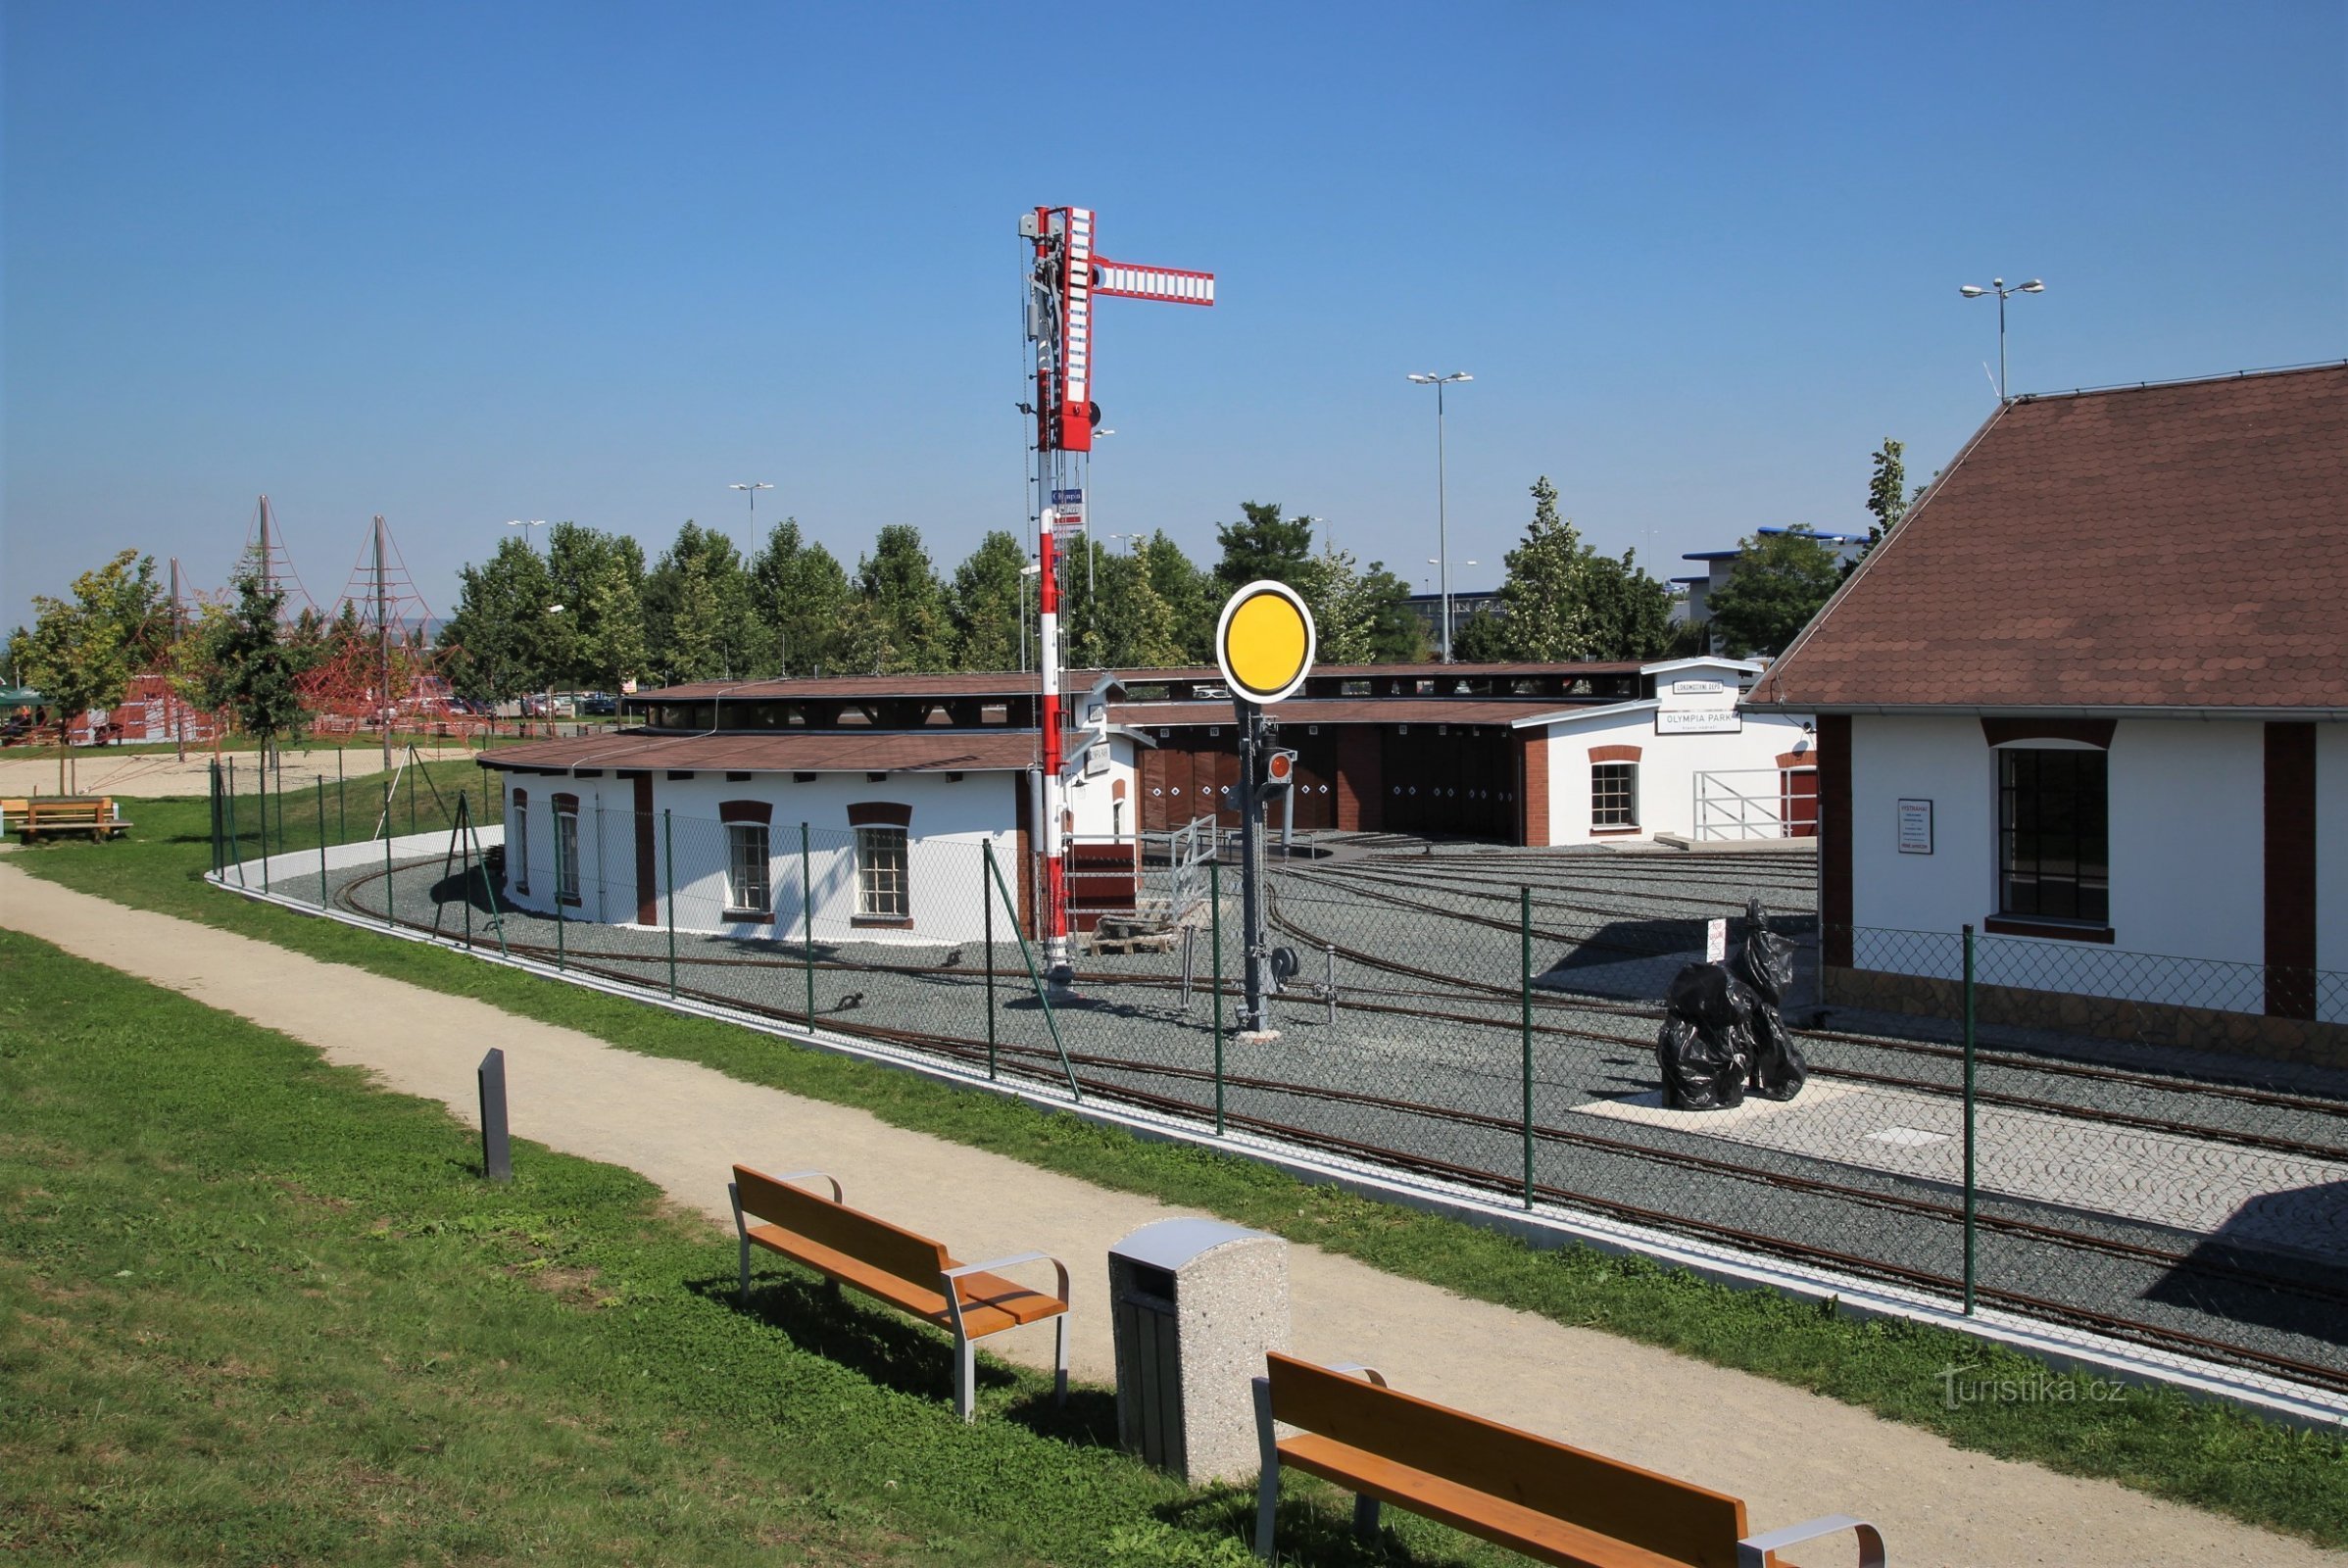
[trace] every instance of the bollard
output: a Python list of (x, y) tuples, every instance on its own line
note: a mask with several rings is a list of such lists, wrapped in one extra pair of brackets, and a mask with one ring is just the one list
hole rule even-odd
[(479, 1095), (484, 1175), (487, 1180), (504, 1184), (512, 1180), (505, 1061), (503, 1050), (492, 1048), (482, 1059), (477, 1072)]

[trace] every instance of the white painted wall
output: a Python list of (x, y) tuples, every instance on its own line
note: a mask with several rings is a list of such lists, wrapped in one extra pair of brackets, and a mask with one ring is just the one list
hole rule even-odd
[[(787, 773), (757, 773), (745, 782), (704, 770), (691, 779), (653, 778), (655, 811), (670, 812), (665, 835), (655, 817), (656, 876), (667, 883), (663, 836), (673, 841), (677, 929), (719, 933), (745, 940), (798, 940), (803, 910), (799, 825), (808, 825), (808, 867), (815, 940), (929, 945), (976, 940), (984, 931), (982, 843), (993, 842), (1004, 887), (1017, 895), (1016, 793), (1026, 788), (1024, 772), (971, 771), (955, 782), (932, 773), (893, 773), (877, 783), (860, 774), (823, 774), (804, 785)], [(634, 783), (610, 774), (592, 779), (503, 773), (508, 824), (514, 822), (513, 790), (527, 792), (529, 892), (511, 886), (520, 865), (514, 845), (508, 845), (508, 897), (517, 906), (549, 916), (555, 911), (554, 794), (570, 793), (580, 797), (581, 906), (573, 917), (622, 925), (636, 923)], [(856, 926), (856, 886), (849, 805), (887, 801), (910, 807), (908, 864), (910, 928)], [(762, 800), (774, 807), (768, 834), (773, 923), (725, 920), (726, 834), (719, 813), (721, 802)], [(663, 898), (657, 916), (663, 925), (671, 914)], [(996, 924), (1004, 928), (1007, 916), (999, 902)]]
[[(1106, 743), (1107, 768), (1100, 773), (1080, 773), (1067, 787), (1063, 798), (1074, 818), (1074, 834), (1085, 840), (1105, 840), (1113, 837), (1131, 841), (1139, 834), (1139, 808), (1138, 743), (1129, 736), (1112, 734)], [(1117, 799), (1116, 785), (1123, 785), (1123, 800)]]
[[(1814, 750), (1812, 738), (1803, 734), (1801, 718), (1774, 714), (1744, 715), (1738, 732), (1698, 734), (1657, 733), (1656, 709), (1640, 705), (1624, 710), (1566, 717), (1539, 727), (1548, 746), (1549, 781), (1548, 840), (1552, 845), (1641, 842), (1659, 833), (1689, 835), (1694, 831), (1696, 774), (1706, 772), (1730, 775), (1725, 781), (1770, 804), (1776, 800), (1775, 757), (1797, 749)], [(1639, 832), (1593, 834), (1590, 818), (1590, 749), (1621, 744), (1639, 746)], [(1674, 697), (1675, 707), (1725, 706), (1735, 700), (1734, 678), (1728, 677), (1728, 695)], [(1755, 808), (1754, 820), (1774, 815), (1774, 804)], [(1688, 671), (1684, 679), (1708, 678), (1704, 672)]]
[[(2127, 720), (2117, 725), (2109, 755), (2112, 944), (1985, 935), (1979, 940), (1976, 970), (1982, 982), (2254, 1011), (2263, 1004), (2264, 902), (2263, 727), (2255, 722)], [(1955, 934), (1996, 912), (1996, 760), (1978, 717), (1860, 717), (1853, 718), (1852, 813), (1854, 957), (1862, 967), (1955, 977), (1962, 969)], [(1903, 798), (1933, 801), (1932, 854), (1898, 854), (1897, 802)]]
[(2317, 963), (2329, 979), (2319, 982), (2319, 1016), (2328, 1022), (2348, 1022), (2348, 724), (2331, 723), (2317, 725)]

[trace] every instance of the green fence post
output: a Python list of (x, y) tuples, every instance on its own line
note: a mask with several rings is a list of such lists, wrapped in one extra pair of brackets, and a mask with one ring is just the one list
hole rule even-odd
[[(265, 893), (271, 892), (271, 874), (269, 841), (269, 754), (265, 751), (261, 759), (259, 777), (260, 787), (257, 793), (257, 804), (259, 810), (259, 834)], [(280, 798), (278, 810), (280, 837), (282, 834), (282, 803)]]
[(673, 858), (673, 834), (672, 813), (669, 808), (662, 808), (663, 849), (663, 874), (667, 954), (667, 997), (673, 1001), (677, 995)]
[[(485, 854), (480, 856), (480, 872), (489, 912), (489, 926), (498, 939), (501, 957), (510, 957), (510, 950), (504, 930), (504, 912), (500, 904), (494, 880), (489, 874)], [(477, 827), (469, 808), (469, 791), (460, 791), (460, 810), (465, 819), (474, 852), (479, 852)]]
[[(558, 862), (555, 896), (555, 909), (557, 928), (557, 962), (558, 972), (563, 972), (566, 966), (566, 924), (561, 881), (560, 866)], [(558, 835), (560, 832), (560, 817), (556, 821)]]
[(982, 874), (982, 907), (984, 936), (988, 1068), (990, 1081), (998, 1076), (998, 1035), (996, 987), (994, 970), (993, 877), (994, 858), (992, 839), (982, 839), (983, 859)]
[(805, 1015), (807, 1027), (811, 1030), (813, 1022), (814, 991), (812, 913), (813, 895), (810, 868), (809, 826), (805, 820), (800, 825), (802, 885), (803, 936), (803, 968), (805, 980)]
[(1210, 937), (1213, 1053), (1213, 1079), (1215, 1109), (1215, 1131), (1218, 1137), (1225, 1134), (1225, 1086), (1219, 859), (1209, 861)]
[(387, 929), (396, 928), (393, 831), (391, 813), (396, 802), (391, 781), (386, 779), (383, 829), (385, 871), (384, 880)]
[(231, 772), (224, 800), (225, 827), (228, 839), (227, 862), (235, 865), (238, 870), (240, 888), (247, 884), (242, 868), (241, 847), (235, 812), (234, 779)]
[(1535, 1206), (1534, 1075), (1532, 1010), (1532, 903), (1530, 886), (1520, 887), (1520, 1020), (1522, 1074), (1522, 1124), (1523, 1201), (1528, 1211)]
[(216, 757), (209, 768), (210, 799), (210, 820), (213, 872), (216, 879), (224, 872), (222, 826), (221, 767)]
[(337, 827), (336, 842), (348, 844), (347, 804), (347, 784), (344, 748), (337, 748)]
[(1056, 1018), (1025, 935), (1017, 923), (1015, 903), (1002, 877), (999, 866), (993, 866), (996, 886), (1009, 914), (1013, 916), (1013, 928), (1025, 966), (1074, 1101), (1081, 1103), (1081, 1091), (1057, 1027)]
[(412, 752), (407, 760), (408, 764), (403, 770), (407, 776), (412, 835), (417, 831), (417, 804), (416, 770), (416, 760)]
[(316, 778), (316, 798), (318, 822), (319, 847), (318, 852), (320, 907), (323, 911), (327, 906), (327, 846), (323, 810), (323, 783), (322, 772)]
[(459, 884), (465, 926), (465, 944), (469, 953), (473, 947), (470, 894), (470, 885), (473, 875), (471, 840), (468, 833), (469, 823), (468, 795), (461, 791), (452, 833), (458, 842), (463, 868)]
[(1962, 927), (1963, 970), (1962, 1033), (1964, 1085), (1963, 1102), (1963, 1313), (1974, 1315), (1976, 1281), (1976, 1105), (1975, 928), (1968, 923)]

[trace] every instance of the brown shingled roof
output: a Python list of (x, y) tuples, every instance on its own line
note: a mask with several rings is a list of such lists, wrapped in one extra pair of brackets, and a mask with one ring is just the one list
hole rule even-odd
[[(1509, 724), (1525, 715), (1555, 710), (1567, 705), (1553, 696), (1543, 699), (1402, 698), (1291, 699), (1265, 709), (1268, 717), (1281, 724), (1326, 723)], [(1168, 703), (1111, 704), (1108, 716), (1117, 724), (1137, 727), (1232, 725), (1237, 719), (1230, 702)]]
[(1935, 708), (1970, 710), (2348, 710), (2348, 364), (2299, 370), (2021, 400), (1999, 411), (1752, 691), (1744, 705), (1803, 712)]
[(1038, 734), (1031, 730), (961, 730), (927, 732), (815, 732), (777, 734), (727, 733), (693, 735), (624, 733), (500, 747), (480, 754), (481, 766), (503, 768), (578, 769), (660, 769), (725, 771), (972, 771), (1027, 768), (1038, 757)]

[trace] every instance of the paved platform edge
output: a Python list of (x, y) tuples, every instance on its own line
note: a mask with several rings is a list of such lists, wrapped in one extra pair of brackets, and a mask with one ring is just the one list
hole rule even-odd
[[(670, 998), (537, 962), (474, 949), (469, 957), (673, 1012), (723, 1022), (824, 1051), (907, 1070), (944, 1084), (1005, 1096), (1148, 1139), (1247, 1156), (1307, 1181), (1455, 1218), (1548, 1248), (1580, 1243), (1610, 1253), (1631, 1253), (1736, 1288), (1771, 1290), (1859, 1318), (1895, 1318), (1938, 1327), (2037, 1357), (2051, 1365), (2134, 1384), (2165, 1386), (2293, 1426), (2331, 1433), (2348, 1426), (2348, 1397), (2083, 1331), (2005, 1312), (1963, 1313), (1934, 1297), (1787, 1261), (1743, 1252), (1675, 1234), (1556, 1207), (1527, 1209), (1460, 1185), (1408, 1177), (1379, 1167), (1249, 1134), (1216, 1135), (1185, 1120), (1112, 1102), (1079, 1100), (1057, 1087), (995, 1079), (885, 1044), (781, 1024), (758, 1015), (683, 998)], [(225, 892), (387, 937), (462, 953), (468, 951), (443, 940), (207, 875), (205, 881)]]

